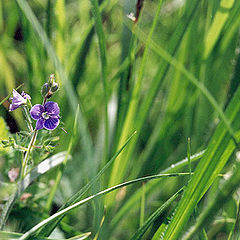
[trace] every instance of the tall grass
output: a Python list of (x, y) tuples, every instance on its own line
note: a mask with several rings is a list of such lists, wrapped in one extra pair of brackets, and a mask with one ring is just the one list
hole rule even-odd
[[(240, 131), (240, 92), (239, 17), (240, 3), (236, 0), (187, 0), (180, 2), (172, 0), (144, 1), (137, 22), (133, 19), (138, 1), (94, 0), (55, 0), (33, 1), (18, 0), (14, 1), (0, 1), (0, 85), (0, 140), (8, 140), (9, 136), (17, 139), (20, 131), (27, 131), (24, 117), (19, 109), (12, 113), (8, 112), (8, 99), (13, 88), (18, 87), (31, 95), (33, 105), (41, 100), (40, 89), (50, 73), (55, 73), (60, 89), (53, 97), (61, 109), (61, 126), (52, 134), (61, 137), (49, 157), (32, 152), (32, 171), (21, 181), (11, 183), (8, 174), (11, 169), (20, 168), (23, 155), (10, 147), (6, 148), (0, 142), (0, 205), (0, 220), (1, 226), (0, 239), (70, 239), (75, 236), (80, 239), (215, 239), (222, 235), (224, 240), (238, 237), (239, 221), (238, 171)], [(38, 172), (39, 166), (49, 166), (48, 171)], [(31, 194), (24, 200), (23, 192)], [(127, 16), (133, 12), (132, 19)]]

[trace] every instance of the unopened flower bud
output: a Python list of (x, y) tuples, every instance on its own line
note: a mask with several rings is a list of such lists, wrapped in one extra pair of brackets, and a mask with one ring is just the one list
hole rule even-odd
[(42, 86), (41, 93), (44, 98), (48, 93), (50, 89), (49, 85), (50, 84), (46, 83)]
[(50, 74), (48, 82), (50, 87), (52, 87), (55, 81), (55, 75), (54, 74)]
[(53, 92), (56, 92), (57, 91), (59, 87), (58, 83), (54, 82), (51, 88), (52, 93)]

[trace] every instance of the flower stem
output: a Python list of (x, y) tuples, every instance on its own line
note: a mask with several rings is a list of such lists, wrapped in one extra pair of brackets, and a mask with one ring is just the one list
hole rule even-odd
[(31, 151), (34, 144), (36, 140), (37, 136), (37, 133), (39, 131), (35, 129), (32, 137), (28, 147), (26, 153), (24, 157), (23, 163), (22, 165), (20, 178), (23, 179), (26, 173), (27, 167), (27, 165)]
[(27, 125), (30, 131), (33, 132), (32, 122), (30, 117), (29, 112), (27, 109), (27, 107), (23, 105), (22, 107), (27, 123)]

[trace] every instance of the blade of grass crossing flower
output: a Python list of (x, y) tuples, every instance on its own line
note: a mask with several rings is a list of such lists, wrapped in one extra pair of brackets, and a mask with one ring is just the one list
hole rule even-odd
[(138, 240), (142, 239), (142, 238), (144, 234), (154, 221), (170, 206), (183, 191), (183, 188), (182, 188), (178, 191), (164, 203), (153, 213), (135, 233), (132, 237), (131, 240)]
[[(137, 209), (139, 209), (139, 204), (141, 197), (142, 193), (141, 189), (140, 189), (135, 192), (115, 215), (112, 220), (111, 223), (111, 228), (115, 228), (124, 216), (126, 217), (126, 216), (130, 210)], [(188, 159), (186, 158), (174, 164), (172, 164), (172, 166), (160, 172), (161, 173), (168, 173), (177, 172), (188, 165)], [(157, 180), (159, 181), (150, 182), (146, 183), (146, 187), (145, 191), (147, 196), (148, 196), (152, 193), (154, 193), (154, 190), (158, 190), (159, 188), (160, 181), (162, 181), (162, 179)], [(192, 163), (198, 161), (203, 155), (205, 151), (201, 151), (201, 152), (195, 154), (191, 156), (191, 161)]]
[[(58, 58), (55, 51), (50, 42), (45, 32), (37, 19), (29, 5), (26, 0), (16, 0), (19, 6), (34, 29), (42, 42), (47, 51), (49, 57), (52, 61), (60, 76), (67, 95), (70, 106), (73, 112), (75, 113), (78, 105), (78, 99), (73, 89), (72, 85), (67, 76), (65, 71)], [(82, 136), (82, 140), (83, 150), (84, 154), (89, 161), (91, 161), (92, 157), (92, 141), (82, 112), (80, 110), (79, 113), (79, 117), (78, 115), (79, 121), (79, 130)]]
[(129, 185), (137, 183), (151, 180), (166, 177), (175, 177), (186, 176), (190, 173), (171, 173), (169, 174), (161, 174), (155, 175), (139, 178), (122, 183), (106, 189), (77, 202), (70, 206), (65, 208), (46, 219), (42, 221), (38, 224), (36, 225), (24, 234), (19, 240), (23, 240), (27, 239), (35, 233), (40, 229), (49, 223), (65, 214), (70, 211), (94, 199), (109, 193), (113, 191)]
[(95, 26), (98, 38), (99, 44), (100, 53), (101, 65), (102, 73), (102, 77), (104, 96), (105, 105), (104, 107), (105, 113), (105, 117), (104, 122), (105, 120), (105, 142), (104, 155), (104, 159), (107, 159), (108, 154), (109, 136), (109, 130), (108, 111), (108, 98), (107, 69), (106, 45), (105, 37), (102, 24), (102, 20), (99, 8), (98, 1), (99, 0), (91, 0), (92, 6), (92, 11), (95, 21)]
[(49, 212), (52, 205), (53, 200), (58, 187), (63, 174), (64, 169), (67, 163), (68, 157), (72, 149), (73, 141), (76, 136), (77, 132), (77, 123), (79, 112), (79, 104), (75, 115), (74, 123), (73, 128), (73, 129), (70, 141), (68, 147), (67, 153), (62, 165), (61, 166), (58, 170), (56, 177), (55, 182), (50, 192), (46, 203), (46, 207), (45, 207), (47, 212)]
[[(96, 183), (105, 172), (111, 165), (113, 162), (119, 155), (129, 143), (130, 141), (136, 133), (134, 132), (128, 139), (118, 152), (112, 157), (109, 161), (99, 172), (93, 179), (79, 191), (68, 200), (60, 209), (61, 210), (75, 203), (80, 200), (87, 191)], [(57, 218), (54, 222), (43, 228), (37, 236), (49, 236), (52, 231), (53, 231), (57, 224), (61, 221), (63, 217), (62, 217), (58, 219)]]
[[(12, 92), (0, 102), (0, 106), (1, 105), (12, 96)], [(22, 84), (15, 88), (15, 90), (17, 90), (23, 86), (24, 84), (23, 82)]]
[(203, 56), (204, 59), (208, 58), (208, 57), (217, 41), (220, 36), (220, 35), (225, 23), (226, 23), (228, 16), (229, 18), (230, 11), (235, 1), (236, 0), (221, 0), (218, 10), (214, 18), (206, 37), (205, 42), (205, 47), (204, 51)]
[[(129, 133), (133, 131), (134, 127), (134, 120), (136, 113), (138, 105), (140, 95), (140, 91), (146, 63), (149, 49), (149, 44), (158, 21), (159, 16), (162, 3), (162, 0), (159, 0), (158, 3), (157, 8), (153, 22), (149, 33), (147, 38), (144, 52), (139, 71), (137, 77), (136, 82), (133, 88), (132, 96), (130, 100), (129, 107), (127, 111), (126, 119), (125, 120), (122, 131), (122, 134), (119, 141), (119, 146), (121, 146), (126, 140)], [(127, 161), (129, 160), (127, 156), (127, 150), (114, 164), (111, 174), (109, 182), (109, 186), (110, 186), (114, 185), (122, 180), (127, 166)], [(109, 206), (113, 205), (112, 204), (115, 200), (116, 192), (115, 194), (107, 196), (106, 200), (106, 204)]]
[[(207, 151), (205, 152), (204, 156), (199, 163), (192, 178), (187, 187), (180, 202), (176, 212), (164, 235), (165, 239), (172, 239), (170, 240), (178, 239), (180, 234), (182, 230), (189, 218), (198, 202), (207, 190), (211, 185), (216, 177), (220, 172), (232, 154), (236, 147), (229, 133), (226, 129), (222, 121), (218, 126), (215, 132), (208, 145)], [(226, 116), (230, 121), (232, 126), (235, 131), (239, 128), (240, 106), (240, 86), (237, 91), (229, 105), (226, 111)], [(240, 134), (237, 134), (237, 140), (240, 140)]]

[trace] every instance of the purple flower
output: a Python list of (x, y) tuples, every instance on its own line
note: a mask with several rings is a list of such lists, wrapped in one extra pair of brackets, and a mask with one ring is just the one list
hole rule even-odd
[(35, 120), (37, 120), (36, 126), (36, 130), (38, 130), (44, 128), (48, 130), (54, 130), (59, 124), (59, 116), (60, 110), (58, 104), (54, 102), (50, 101), (48, 101), (43, 105), (37, 104), (32, 107), (30, 111), (30, 113), (31, 117)]
[(28, 94), (24, 93), (24, 92), (23, 90), (21, 94), (19, 94), (14, 88), (13, 91), (13, 97), (9, 99), (13, 101), (12, 102), (9, 107), (9, 111), (12, 111), (18, 108), (22, 105), (27, 103), (27, 99), (29, 99), (30, 101), (31, 98)]

